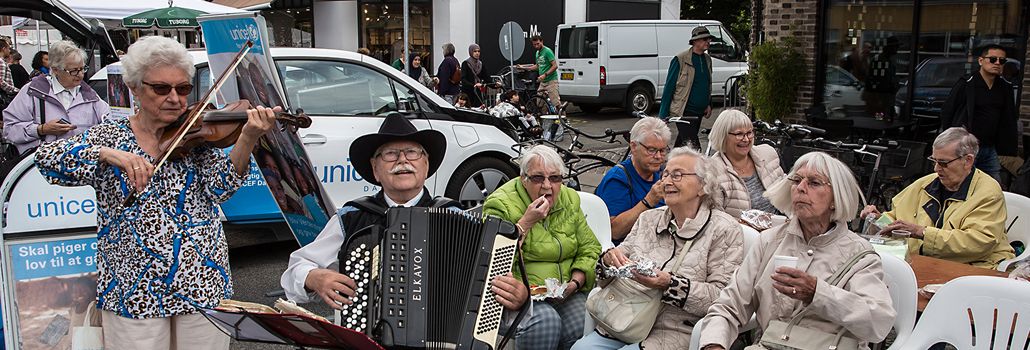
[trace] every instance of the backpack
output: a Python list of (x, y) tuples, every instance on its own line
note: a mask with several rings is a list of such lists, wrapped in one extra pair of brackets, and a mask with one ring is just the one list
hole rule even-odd
[(450, 83), (455, 85), (460, 83), (462, 78), (461, 68), (456, 66), (454, 71), (449, 79)]

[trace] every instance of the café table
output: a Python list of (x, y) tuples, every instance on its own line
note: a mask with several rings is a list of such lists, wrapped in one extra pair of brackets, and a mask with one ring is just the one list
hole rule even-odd
[[(918, 255), (914, 255), (910, 257), (910, 264), (915, 274), (917, 282), (917, 288), (921, 288), (928, 284), (944, 284), (958, 277), (978, 275), (983, 276), (1008, 277), (1007, 273), (941, 259)], [(918, 295), (918, 311), (922, 312), (925, 308), (929, 300), (920, 293)]]

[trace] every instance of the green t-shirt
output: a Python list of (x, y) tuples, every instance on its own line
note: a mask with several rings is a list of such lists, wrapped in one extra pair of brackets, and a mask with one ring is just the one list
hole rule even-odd
[[(552, 50), (545, 46), (540, 49), (541, 50), (536, 51), (535, 56), (536, 63), (538, 67), (538, 72), (541, 76), (551, 69), (552, 65), (556, 58)], [(555, 71), (545, 77), (544, 82), (548, 82), (556, 80), (558, 78), (557, 69)]]

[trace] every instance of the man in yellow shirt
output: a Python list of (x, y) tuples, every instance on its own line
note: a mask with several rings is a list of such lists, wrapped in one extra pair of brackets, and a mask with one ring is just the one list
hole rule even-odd
[[(1004, 231), (1006, 208), (1000, 185), (989, 175), (973, 167), (979, 144), (977, 138), (961, 127), (954, 127), (946, 130), (935, 139), (931, 158), (935, 172), (917, 180), (893, 198), (892, 203), (893, 210), (884, 213), (892, 222), (879, 232), (887, 235), (894, 230), (905, 230), (911, 233), (909, 241), (909, 254), (918, 254), (993, 269), (1003, 260), (1014, 258), (1014, 252)], [(880, 213), (875, 206), (869, 205), (862, 212), (862, 217), (879, 217)]]

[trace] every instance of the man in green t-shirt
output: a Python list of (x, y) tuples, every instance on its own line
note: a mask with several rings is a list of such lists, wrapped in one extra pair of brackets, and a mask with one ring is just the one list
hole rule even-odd
[(535, 50), (535, 64), (520, 67), (529, 70), (537, 70), (539, 74), (537, 79), (539, 83), (538, 90), (546, 92), (549, 100), (556, 108), (560, 108), (561, 104), (558, 89), (558, 77), (557, 70), (558, 66), (555, 55), (552, 50), (544, 45), (541, 35), (535, 35), (531, 37), (532, 46)]

